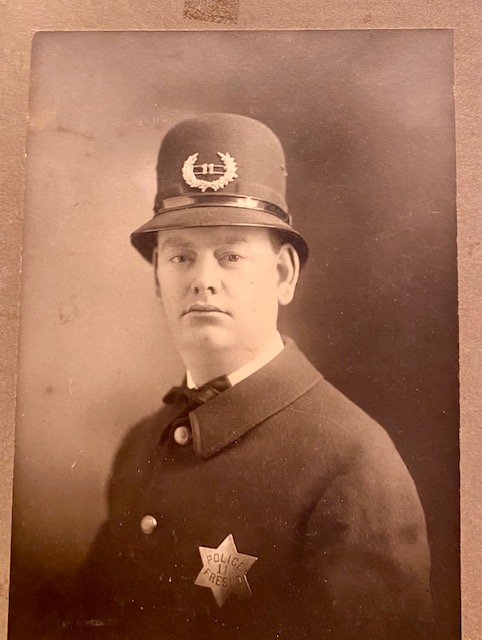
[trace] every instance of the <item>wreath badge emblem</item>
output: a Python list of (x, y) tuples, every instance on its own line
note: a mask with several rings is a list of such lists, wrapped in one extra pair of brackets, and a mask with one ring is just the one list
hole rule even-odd
[[(182, 174), (185, 181), (190, 187), (199, 189), (204, 193), (208, 188), (217, 191), (225, 187), (237, 177), (237, 164), (234, 158), (227, 153), (217, 153), (223, 164), (208, 163), (200, 164), (196, 164), (199, 153), (191, 154), (186, 160), (182, 168)], [(217, 175), (221, 177), (211, 180), (197, 177), (201, 175)]]

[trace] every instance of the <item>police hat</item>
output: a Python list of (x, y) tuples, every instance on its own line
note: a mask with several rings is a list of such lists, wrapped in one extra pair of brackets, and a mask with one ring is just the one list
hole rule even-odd
[(286, 185), (286, 173), (284, 153), (280, 141), (266, 125), (245, 116), (219, 113), (202, 115), (180, 122), (167, 133), (162, 142), (157, 163), (158, 189), (154, 206), (154, 217), (131, 234), (131, 242), (144, 258), (151, 262), (158, 230), (212, 226), (244, 226), (277, 229), (297, 250), (302, 265), (307, 261), (308, 247), (302, 236), (292, 228), (285, 197)]

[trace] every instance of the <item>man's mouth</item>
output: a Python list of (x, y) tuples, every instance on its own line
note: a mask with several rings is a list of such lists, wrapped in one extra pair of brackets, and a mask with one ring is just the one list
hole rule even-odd
[(201, 304), (197, 303), (189, 306), (189, 308), (185, 311), (183, 315), (190, 313), (228, 313), (220, 308), (216, 306), (208, 304)]

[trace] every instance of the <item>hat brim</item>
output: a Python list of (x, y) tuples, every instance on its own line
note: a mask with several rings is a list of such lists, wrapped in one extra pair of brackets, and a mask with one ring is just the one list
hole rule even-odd
[(130, 237), (132, 244), (147, 261), (152, 262), (154, 248), (157, 246), (157, 232), (161, 230), (204, 227), (234, 226), (245, 227), (256, 227), (279, 230), (289, 243), (293, 244), (299, 256), (301, 267), (306, 263), (309, 253), (308, 245), (302, 236), (289, 225), (270, 213), (238, 207), (212, 206), (208, 207), (193, 207), (185, 209), (165, 211), (160, 213), (132, 233)]

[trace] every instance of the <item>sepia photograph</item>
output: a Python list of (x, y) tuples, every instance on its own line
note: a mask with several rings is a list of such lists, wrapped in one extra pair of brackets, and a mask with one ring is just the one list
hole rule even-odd
[(236, 640), (460, 640), (459, 370), (454, 75), (453, 31), (446, 29), (367, 30), (44, 32), (34, 36), (31, 60), (20, 315), (8, 640)]

